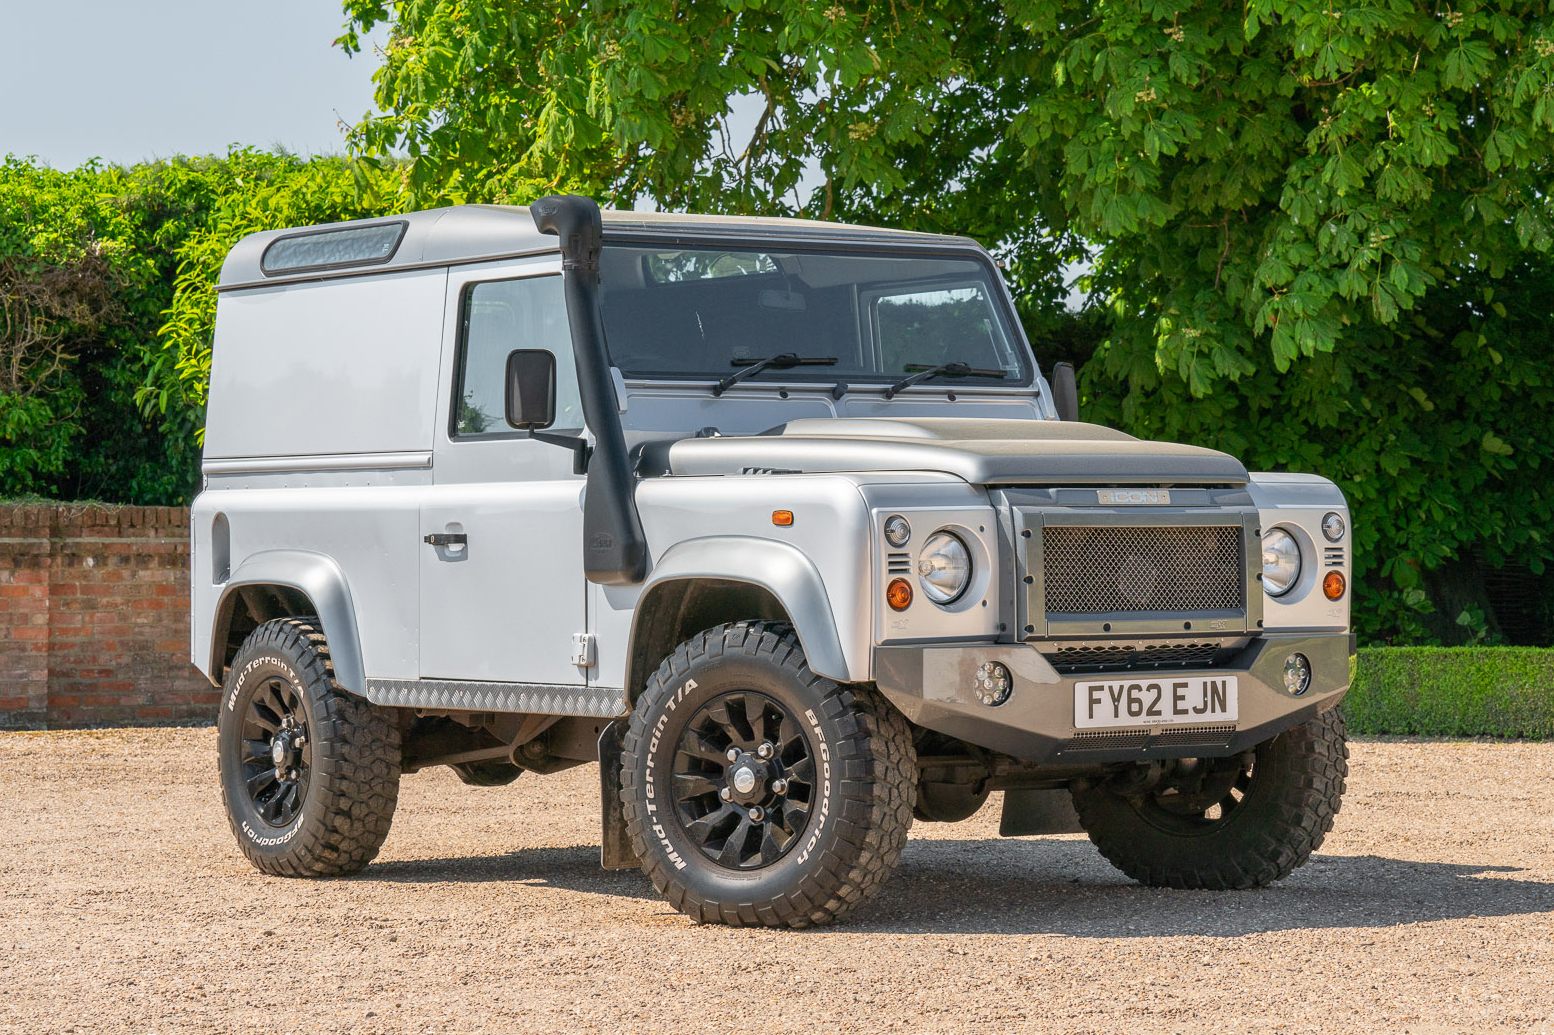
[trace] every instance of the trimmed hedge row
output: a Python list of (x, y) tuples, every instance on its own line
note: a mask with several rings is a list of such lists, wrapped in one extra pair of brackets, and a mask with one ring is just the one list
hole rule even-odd
[(1353, 684), (1345, 700), (1350, 733), (1366, 735), (1483, 736), (1519, 738), (1554, 738), (1554, 649), (1515, 647), (1381, 647), (1360, 649)]

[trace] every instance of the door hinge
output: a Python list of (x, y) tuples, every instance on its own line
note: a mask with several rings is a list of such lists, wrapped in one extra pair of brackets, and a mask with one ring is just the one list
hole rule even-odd
[(585, 668), (595, 667), (596, 661), (595, 640), (593, 634), (579, 633), (572, 636), (572, 663), (578, 667)]

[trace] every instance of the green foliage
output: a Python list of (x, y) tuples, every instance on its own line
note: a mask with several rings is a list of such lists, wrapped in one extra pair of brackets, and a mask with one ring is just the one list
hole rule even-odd
[[(461, 201), (521, 202), (567, 189), (615, 202), (711, 212), (803, 215), (973, 235), (996, 249), (1041, 361), (1078, 360), (1085, 415), (1141, 435), (1222, 447), (1257, 469), (1316, 471), (1338, 480), (1356, 510), (1356, 624), (1366, 640), (1493, 642), (1498, 630), (1485, 593), (1441, 589), (1462, 570), (1512, 565), (1539, 574), (1554, 558), (1549, 302), (1553, 294), (1554, 17), (1548, 2), (1475, 1), (1443, 8), (1366, 0), (1339, 9), (1310, 0), (1211, 3), (855, 0), (631, 0), (345, 0), (347, 52), (378, 24), (391, 30), (375, 80), (380, 111), (354, 126), (352, 162), (237, 151), (225, 158), (59, 173), (12, 160), (0, 168), (0, 286), (43, 283), (111, 291), (115, 303), (85, 321), (70, 318), (69, 290), (33, 306), (53, 353), (30, 351), (0, 393), (0, 489), (174, 503), (192, 488), (215, 309), (213, 286), (226, 249), (246, 232)], [(1079, 315), (1064, 312), (1064, 267), (1083, 258), (1091, 304)]]
[(151, 336), (150, 324), (164, 303), (156, 266), (164, 258), (163, 213), (143, 196), (143, 184), (124, 171), (88, 165), (72, 172), (59, 172), (9, 158), (0, 164), (0, 294), (5, 316), (0, 335), (0, 494), (39, 492), (97, 495), (102, 491), (159, 495), (167, 486), (167, 467), (188, 444), (173, 440), (163, 443), (127, 402), (137, 376), (136, 349)]
[[(703, 211), (817, 216), (974, 235), (996, 247), (1041, 359), (1091, 358), (1081, 377), (1087, 416), (1150, 437), (1184, 439), (1233, 451), (1257, 468), (1312, 470), (1337, 479), (1355, 507), (1363, 574), (1355, 615), (1367, 638), (1409, 639), (1454, 628), (1431, 618), (1430, 574), (1462, 556), (1542, 566), (1550, 560), (1548, 331), (1554, 120), (1554, 24), (1548, 3), (1471, 2), (1446, 8), (1363, 0), (1340, 9), (1315, 0), (1176, 6), (1142, 2), (728, 0), (722, 3), (495, 0), (346, 0), (348, 51), (376, 24), (391, 28), (376, 83), (380, 115), (362, 120), (352, 137), (365, 165), (407, 154), (398, 190), (405, 203), (524, 199), (565, 187), (613, 201)], [(1086, 256), (1095, 311), (1076, 319), (1062, 313), (1064, 264)], [(734, 137), (733, 101), (758, 113)]]
[(1356, 328), (1351, 338), (1333, 352), (1302, 362), (1282, 374), (1264, 365), (1234, 386), (1195, 400), (1187, 384), (1118, 349), (1104, 349), (1082, 375), (1088, 417), (1152, 438), (1193, 440), (1240, 456), (1252, 470), (1317, 471), (1340, 482), (1353, 509), (1356, 559), (1355, 623), (1363, 638), (1421, 642), (1444, 634), (1451, 643), (1484, 638), (1465, 622), (1459, 634), (1427, 619), (1433, 594), (1426, 575), (1460, 556), (1480, 555), (1489, 568), (1513, 563), (1541, 572), (1554, 554), (1554, 477), (1554, 380), (1547, 300), (1554, 298), (1554, 264), (1514, 268), (1492, 288), (1485, 277), (1438, 287), (1402, 326)]
[(1554, 738), (1554, 650), (1531, 648), (1408, 648), (1364, 648), (1358, 654), (1355, 680), (1345, 700), (1350, 732), (1364, 735), (1481, 736), (1531, 738)]
[(237, 239), (254, 230), (349, 218), (370, 213), (344, 159), (299, 159), (242, 148), (224, 158), (181, 159), (124, 169), (90, 164), (66, 173), (9, 157), (0, 167), (0, 298), (5, 316), (0, 341), (0, 496), (38, 492), (58, 498), (100, 497), (149, 505), (186, 502), (195, 489), (215, 305), (214, 287), (224, 254)]

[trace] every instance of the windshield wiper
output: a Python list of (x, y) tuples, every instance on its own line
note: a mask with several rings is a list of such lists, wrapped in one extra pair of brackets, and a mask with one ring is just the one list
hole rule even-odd
[(985, 369), (973, 368), (962, 362), (953, 362), (934, 366), (923, 364), (908, 364), (903, 369), (916, 372), (886, 388), (884, 395), (886, 399), (890, 399), (905, 389), (937, 377), (947, 377), (954, 378), (975, 377), (1006, 378), (1009, 372), (1001, 369)]
[[(793, 353), (786, 353), (757, 360), (718, 382), (711, 391), (714, 397), (720, 396), (730, 387), (767, 369), (786, 369), (806, 365), (835, 365), (839, 360), (835, 357), (800, 357)], [(744, 361), (732, 360), (732, 365), (739, 365)]]

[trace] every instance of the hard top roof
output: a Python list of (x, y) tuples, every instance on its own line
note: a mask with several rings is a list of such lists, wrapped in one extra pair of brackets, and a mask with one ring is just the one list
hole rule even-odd
[[(373, 274), (391, 270), (474, 262), (557, 250), (556, 237), (539, 233), (526, 206), (464, 205), (369, 219), (259, 232), (242, 239), (231, 249), (223, 265), (218, 290), (339, 276)], [(605, 209), (601, 214), (607, 240), (618, 235), (697, 238), (720, 237), (763, 238), (794, 244), (913, 244), (956, 248), (980, 246), (968, 238), (801, 219), (618, 211)], [(340, 268), (316, 268), (267, 275), (260, 266), (265, 252), (275, 240), (327, 230), (394, 224), (405, 224), (404, 236), (388, 261)]]

